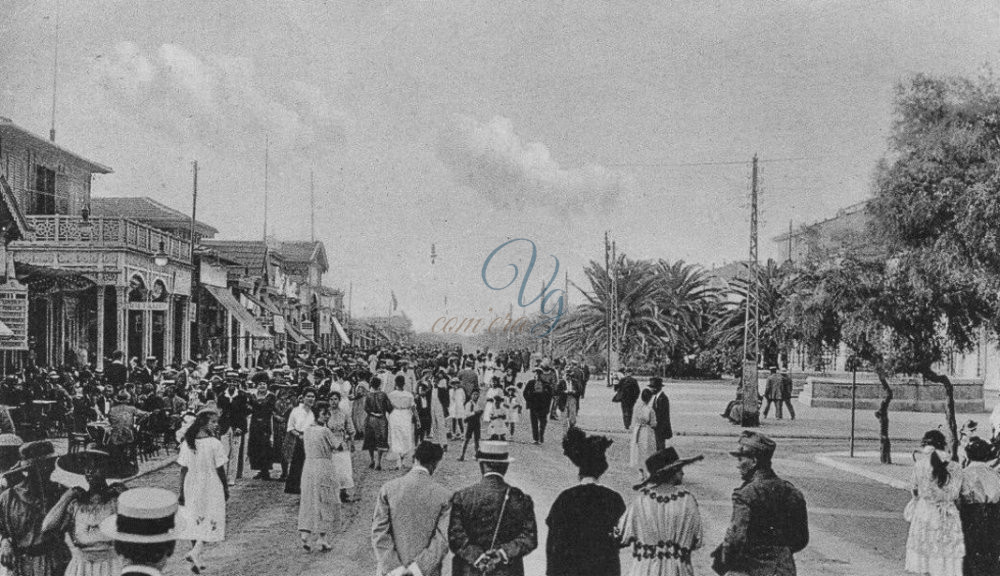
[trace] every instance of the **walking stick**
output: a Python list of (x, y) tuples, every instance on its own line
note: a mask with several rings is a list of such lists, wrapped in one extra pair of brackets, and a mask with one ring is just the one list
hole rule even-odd
[[(496, 542), (507, 503), (509, 499), (510, 490), (509, 486), (505, 492), (505, 493), (497, 523), (493, 534), (488, 552), (493, 550)], [(486, 575), (486, 569), (485, 567), (481, 569), (481, 574)]]

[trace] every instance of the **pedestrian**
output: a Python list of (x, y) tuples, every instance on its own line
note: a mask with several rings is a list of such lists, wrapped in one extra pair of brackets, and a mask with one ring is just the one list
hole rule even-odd
[(783, 419), (782, 405), (783, 407), (782, 388), (782, 377), (778, 375), (776, 366), (772, 366), (768, 369), (770, 373), (766, 381), (765, 394), (766, 404), (764, 408), (762, 416), (766, 418), (772, 404), (776, 405), (775, 409), (776, 419)]
[(294, 447), (294, 439), (288, 429), (288, 422), (294, 406), (292, 394), (288, 389), (281, 385), (273, 385), (277, 390), (274, 414), (272, 423), (274, 456), (279, 462), (281, 471), (279, 481), (287, 480), (288, 467), (291, 457), (291, 451)]
[(404, 374), (397, 374), (395, 378), (395, 390), (387, 394), (393, 409), (388, 415), (389, 433), (389, 447), (391, 452), (398, 457), (397, 470), (402, 468), (405, 460), (409, 457), (415, 446), (414, 437), (414, 422), (417, 420), (413, 395), (406, 390), (406, 378)]
[(507, 438), (509, 441), (513, 441), (517, 425), (520, 421), (523, 405), (522, 397), (516, 386), (512, 385), (505, 388), (505, 395), (503, 405), (506, 415), (506, 419), (509, 430)]
[(226, 516), (226, 503), (230, 497), (225, 467), (228, 463), (228, 456), (220, 440), (216, 437), (219, 418), (218, 410), (213, 408), (203, 408), (185, 433), (177, 460), (180, 470), (179, 504), (184, 506), (192, 521), (183, 528), (180, 539), (191, 540), (194, 545), (184, 559), (190, 563), (191, 571), (199, 575), (206, 567), (202, 560), (202, 553), (206, 542), (222, 542), (225, 538)]
[(414, 453), (415, 465), (403, 476), (385, 483), (379, 490), (372, 523), (372, 543), (377, 564), (376, 575), (381, 576), (398, 576), (406, 574), (429, 576), (440, 576), (444, 559), (448, 551), (448, 526), (451, 510), (451, 493), (433, 480), (432, 476), (444, 454), (442, 447), (427, 440), (419, 444)]
[(370, 382), (371, 392), (366, 396), (364, 406), (366, 414), (363, 449), (369, 452), (370, 458), (370, 468), (381, 471), (383, 454), (389, 449), (388, 415), (393, 411), (393, 407), (387, 395), (381, 390), (382, 382), (378, 377), (373, 377)]
[(996, 441), (1000, 440), (1000, 401), (997, 401), (992, 412), (991, 411), (990, 421), (992, 432), (992, 436), (991, 440)]
[(23, 480), (0, 493), (0, 564), (13, 576), (63, 576), (72, 556), (62, 536), (42, 530), (44, 519), (62, 494), (62, 488), (50, 480), (56, 456), (53, 444), (46, 440), (23, 443), (19, 449), (20, 462), (15, 467), (3, 473), (5, 479), (23, 475)]
[(121, 556), (123, 566), (120, 576), (160, 576), (169, 558), (175, 551), (176, 540), (182, 538), (181, 534), (187, 523), (177, 516), (179, 498), (168, 490), (157, 488), (134, 488), (123, 493), (117, 500), (117, 512), (103, 521), (99, 527), (106, 536), (114, 540), (114, 551)]
[(960, 514), (962, 522), (965, 547), (965, 555), (963, 563), (963, 576), (984, 576), (1000, 574), (1000, 486), (1000, 472), (990, 467), (987, 462), (992, 459), (992, 446), (982, 439), (977, 437), (970, 440), (965, 449), (969, 464), (963, 471), (960, 505)]
[(700, 456), (682, 459), (672, 446), (654, 453), (645, 462), (648, 473), (646, 479), (633, 487), (637, 492), (615, 531), (615, 535), (622, 547), (632, 547), (632, 557), (625, 574), (632, 576), (660, 575), (681, 576), (693, 576), (691, 554), (704, 545), (703, 527), (698, 504), (694, 495), (682, 485), (686, 466), (704, 458)]
[(460, 384), (459, 380), (452, 380), (449, 391), (448, 416), (451, 422), (451, 438), (459, 440), (463, 439), (465, 432), (464, 423), (466, 415), (465, 411), (466, 397), (465, 389)]
[(465, 428), (466, 432), (459, 461), (464, 461), (467, 448), (468, 448), (470, 440), (474, 442), (474, 450), (478, 453), (480, 445), (483, 412), (479, 407), (479, 402), (480, 390), (474, 390), (471, 396), (467, 399), (465, 410), (467, 414)]
[(633, 377), (630, 369), (626, 367), (623, 371), (625, 376), (618, 382), (618, 386), (615, 394), (613, 398), (613, 402), (619, 402), (622, 413), (623, 423), (626, 430), (631, 430), (634, 408), (640, 396), (640, 388), (637, 380)]
[(426, 439), (430, 439), (430, 435), (432, 423), (431, 404), (431, 388), (423, 377), (417, 386), (417, 393), (415, 397), (415, 403), (419, 424), (415, 440), (419, 443)]
[(429, 436), (429, 440), (438, 444), (447, 452), (448, 429), (447, 424), (447, 417), (450, 398), (447, 375), (441, 371), (432, 381), (433, 387), (431, 397), (431, 424)]
[(480, 482), (455, 493), (451, 501), (452, 507), (448, 532), (449, 548), (454, 554), (451, 575), (456, 576), (480, 576), (484, 573), (499, 576), (524, 576), (523, 558), (537, 547), (537, 531), (532, 499), (517, 488), (509, 485), (504, 478), (513, 459), (509, 456), (508, 443), (498, 441), (483, 441), (476, 455), (483, 476)]
[(613, 441), (604, 436), (588, 436), (577, 427), (569, 429), (562, 442), (564, 455), (578, 468), (578, 484), (560, 493), (551, 508), (547, 519), (548, 533), (546, 552), (547, 576), (620, 576), (619, 544), (612, 534), (626, 508), (623, 498), (615, 491), (597, 483), (609, 467), (605, 453)]
[(779, 410), (782, 404), (787, 408), (791, 420), (795, 420), (795, 412), (791, 402), (793, 391), (793, 381), (790, 375), (788, 367), (781, 370), (781, 402), (778, 406)]
[(542, 376), (545, 371), (541, 368), (534, 369), (535, 377), (526, 384), (523, 393), (525, 404), (528, 409), (532, 433), (533, 444), (540, 444), (544, 442), (545, 431), (554, 389), (549, 384)]
[(56, 469), (67, 484), (72, 484), (46, 516), (42, 525), (42, 531), (63, 539), (64, 535), (68, 535), (72, 545), (70, 549), (72, 557), (65, 572), (66, 576), (91, 576), (120, 574), (123, 566), (120, 557), (114, 552), (114, 542), (99, 530), (100, 522), (115, 515), (119, 496), (127, 489), (122, 483), (108, 484), (107, 476), (112, 464), (110, 456), (104, 451), (86, 450), (60, 456), (56, 462)]
[(250, 401), (250, 410), (251, 414), (248, 437), (248, 453), (250, 468), (257, 471), (256, 479), (269, 480), (275, 452), (272, 444), (273, 426), (276, 404), (275, 395), (269, 391), (267, 378), (265, 373), (264, 377), (258, 379), (256, 394)]
[(938, 430), (930, 430), (924, 434), (921, 443), (921, 453), (916, 455), (911, 484), (913, 497), (904, 511), (904, 516), (910, 523), (906, 547), (905, 570), (909, 572), (934, 576), (961, 576), (965, 546), (961, 520), (958, 505), (963, 482), (961, 469), (958, 463), (951, 460), (944, 434)]
[(805, 548), (809, 541), (809, 533), (806, 504), (801, 492), (789, 482), (777, 476), (772, 467), (772, 459), (776, 446), (773, 440), (762, 434), (744, 430), (738, 442), (738, 449), (730, 454), (738, 459), (737, 466), (744, 484), (734, 491), (732, 517), (723, 542), (712, 553), (714, 570), (719, 574), (731, 572), (756, 576), (795, 576), (796, 570), (793, 555)]
[(226, 451), (228, 459), (226, 470), (229, 485), (234, 486), (237, 473), (240, 468), (240, 445), (244, 440), (249, 412), (249, 399), (239, 388), (240, 380), (239, 372), (230, 369), (226, 374), (226, 389), (217, 397), (217, 405), (219, 409), (219, 433), (221, 442)]
[(633, 427), (630, 432), (629, 451), (629, 467), (639, 470), (641, 479), (645, 479), (646, 475), (645, 461), (656, 452), (655, 414), (652, 412), (651, 401), (653, 394), (652, 390), (644, 389), (640, 396), (641, 401), (634, 415)]
[(301, 402), (289, 413), (288, 428), (285, 440), (285, 452), (290, 455), (284, 492), (290, 494), (300, 494), (301, 473), (305, 458), (303, 440), (305, 432), (313, 423), (314, 417), (313, 407), (316, 400), (315, 390), (307, 387), (303, 392)]
[(331, 408), (331, 414), (327, 424), (339, 443), (346, 447), (344, 450), (335, 451), (333, 457), (334, 469), (341, 492), (340, 497), (342, 502), (350, 503), (359, 500), (360, 496), (354, 493), (355, 487), (353, 476), (353, 468), (352, 455), (355, 450), (354, 440), (355, 436), (352, 419), (347, 411), (342, 409), (343, 404), (338, 405), (340, 398), (340, 392), (333, 391), (330, 398)]
[(370, 391), (367, 376), (354, 374), (351, 378), (355, 380), (352, 390), (351, 398), (352, 418), (358, 439), (362, 436), (365, 425), (366, 416), (364, 404), (366, 398)]
[(584, 376), (584, 372), (580, 366), (578, 360), (572, 360), (570, 369), (566, 371), (565, 384), (565, 405), (566, 419), (565, 424), (568, 429), (576, 426), (577, 417), (579, 409), (579, 403), (582, 396), (585, 383)]
[(298, 529), (303, 548), (311, 552), (313, 536), (321, 551), (328, 551), (333, 548), (327, 540), (327, 534), (334, 532), (338, 527), (340, 512), (340, 487), (334, 466), (333, 453), (344, 451), (346, 447), (327, 426), (331, 413), (330, 403), (318, 402), (313, 407), (314, 420), (304, 433), (303, 444), (305, 456), (300, 484), (301, 492), (298, 519)]
[(670, 412), (669, 399), (663, 390), (663, 380), (659, 377), (651, 377), (648, 387), (653, 391), (653, 396), (650, 402), (650, 405), (653, 412), (655, 421), (654, 428), (656, 439), (657, 450), (662, 450), (668, 445), (667, 441), (672, 439), (673, 434), (670, 417)]

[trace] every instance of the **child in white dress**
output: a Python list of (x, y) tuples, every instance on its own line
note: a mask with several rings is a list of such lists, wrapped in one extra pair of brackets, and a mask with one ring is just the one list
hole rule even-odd
[(507, 415), (503, 405), (504, 397), (502, 394), (493, 397), (492, 401), (487, 402), (482, 418), (482, 422), (486, 427), (485, 438), (492, 440), (506, 440), (508, 430), (507, 425)]

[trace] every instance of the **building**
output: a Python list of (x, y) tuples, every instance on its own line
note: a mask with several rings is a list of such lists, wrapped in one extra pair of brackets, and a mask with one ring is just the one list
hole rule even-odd
[[(98, 202), (100, 215), (93, 213), (92, 176), (112, 173), (111, 168), (98, 164), (20, 127), (8, 119), (0, 118), (0, 195), (3, 201), (0, 226), (4, 231), (6, 272), (0, 290), (0, 318), (16, 335), (0, 338), (6, 369), (31, 359), (41, 365), (101, 361), (117, 348), (132, 357), (155, 356), (165, 363), (184, 361), (190, 354), (190, 311), (192, 278), (191, 244), (181, 226), (160, 221)], [(153, 201), (136, 201), (136, 205), (157, 206), (162, 213), (180, 214)], [(201, 224), (196, 233), (214, 233), (214, 229)]]

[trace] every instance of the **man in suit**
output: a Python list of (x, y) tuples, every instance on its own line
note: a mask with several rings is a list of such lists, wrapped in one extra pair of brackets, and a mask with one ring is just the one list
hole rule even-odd
[(226, 468), (230, 486), (234, 486), (237, 472), (239, 468), (239, 447), (246, 429), (250, 410), (248, 397), (238, 387), (240, 377), (238, 372), (231, 370), (226, 372), (227, 388), (217, 397), (217, 405), (220, 411), (219, 426), (220, 438), (224, 448), (228, 450), (229, 461)]
[(623, 423), (626, 430), (630, 430), (631, 426), (634, 407), (640, 396), (641, 391), (638, 382), (632, 375), (630, 369), (626, 368), (623, 371), (625, 375), (619, 382), (616, 394), (621, 405)]
[(454, 493), (448, 534), (450, 549), (454, 553), (452, 576), (480, 576), (484, 573), (499, 576), (524, 576), (523, 558), (537, 547), (537, 531), (532, 499), (517, 488), (507, 484), (504, 477), (512, 460), (509, 456), (507, 443), (500, 441), (483, 441), (477, 455), (483, 477), (479, 483)]
[(765, 394), (766, 404), (763, 412), (762, 417), (766, 418), (773, 403), (776, 405), (776, 415), (777, 419), (783, 419), (781, 390), (782, 386), (782, 380), (781, 376), (777, 374), (777, 367), (772, 365), (769, 369), (770, 373), (766, 382)]
[(554, 390), (545, 382), (541, 378), (543, 370), (539, 368), (535, 368), (535, 378), (526, 383), (523, 393), (525, 404), (529, 411), (533, 441), (534, 444), (544, 443), (544, 439), (550, 407)]
[(778, 405), (779, 415), (782, 404), (787, 407), (791, 419), (795, 420), (795, 412), (791, 402), (793, 391), (793, 382), (788, 369), (786, 366), (781, 372), (781, 384), (780, 388), (781, 392), (781, 399)]
[(105, 382), (112, 387), (113, 391), (120, 390), (125, 384), (128, 378), (127, 369), (124, 364), (123, 357), (123, 353), (119, 350), (112, 353), (111, 358), (112, 362), (105, 367)]
[(415, 464), (407, 474), (384, 484), (381, 488), (377, 499), (372, 526), (372, 539), (377, 565), (377, 576), (440, 576), (444, 558), (448, 551), (447, 532), (451, 509), (451, 493), (430, 478), (443, 456), (443, 447), (424, 440), (416, 449), (414, 454)]
[(582, 398), (585, 385), (585, 374), (580, 365), (579, 361), (575, 359), (571, 361), (571, 368), (566, 372), (564, 397), (565, 395), (566, 428), (574, 427), (576, 423), (580, 399)]
[(654, 395), (651, 401), (651, 406), (656, 418), (656, 424), (654, 431), (657, 450), (663, 450), (666, 446), (666, 441), (672, 438), (673, 434), (670, 419), (669, 399), (663, 391), (663, 380), (659, 377), (651, 377), (648, 387), (653, 391)]

